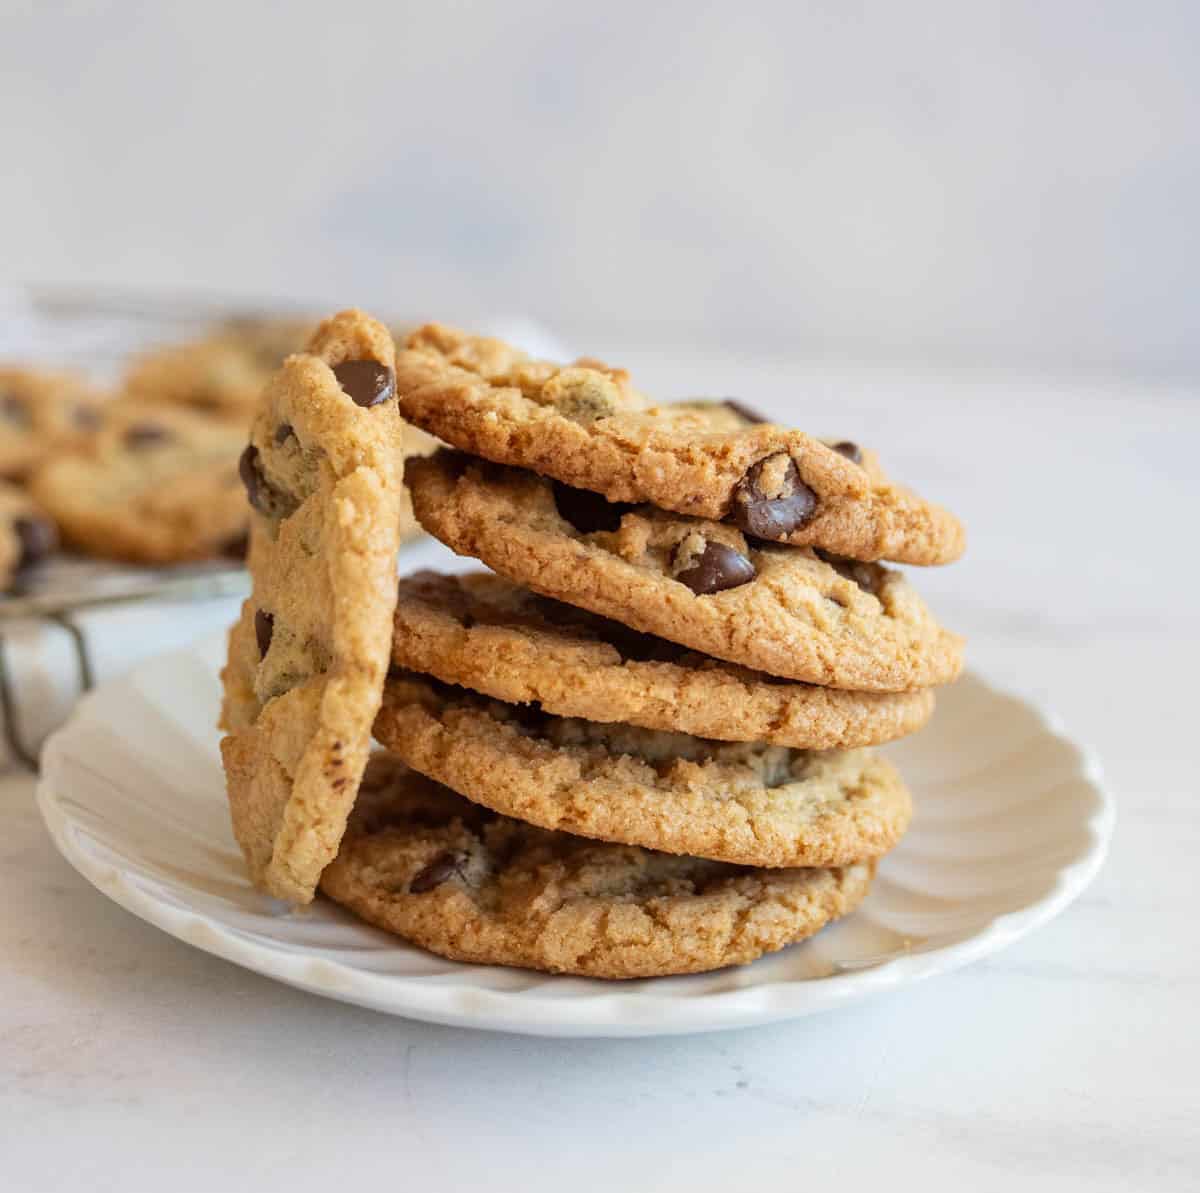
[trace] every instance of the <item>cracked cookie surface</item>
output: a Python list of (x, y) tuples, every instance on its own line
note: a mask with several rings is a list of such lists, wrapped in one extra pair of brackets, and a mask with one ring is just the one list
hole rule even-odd
[(906, 691), (952, 680), (962, 667), (962, 640), (939, 625), (902, 575), (878, 565), (825, 559), (810, 549), (761, 544), (729, 524), (683, 518), (646, 506), (617, 506), (588, 491), (568, 489), (531, 472), (487, 463), (444, 449), (432, 457), (410, 460), (406, 472), (417, 518), (428, 531), (458, 553), (480, 559), (492, 569), (537, 592), (701, 652), (782, 678), (861, 691)]
[(392, 653), (393, 664), (515, 704), (538, 704), (549, 713), (601, 722), (621, 722), (731, 741), (759, 741), (800, 748), (847, 748), (881, 743), (916, 731), (930, 718), (935, 698), (929, 689), (904, 693), (852, 692), (779, 679), (707, 656), (532, 592), (496, 574), (447, 575), (421, 571), (400, 581)]
[(389, 678), (375, 729), (375, 738), (409, 765), (479, 803), (532, 824), (587, 837), (742, 864), (773, 867), (840, 865), (880, 856), (897, 843), (911, 819), (911, 798), (892, 765), (869, 751), (804, 751), (762, 744), (719, 742), (684, 734), (560, 717), (499, 702), (409, 672)]
[(396, 588), (395, 563), (402, 494), (401, 424), (394, 399), (393, 344), (387, 329), (361, 312), (347, 310), (320, 325), (303, 353), (291, 356), (263, 391), (239, 469), (254, 513), (249, 561), (254, 590), (230, 636), (228, 660), (223, 672), (222, 751), (234, 830), (257, 887), (296, 904), (311, 901), (320, 873), (336, 853), (368, 754), (371, 729), (386, 672)]
[(644, 503), (688, 516), (729, 521), (758, 538), (801, 546), (815, 546), (849, 558), (928, 565), (952, 562), (965, 548), (964, 528), (952, 514), (887, 479), (874, 456), (851, 443), (830, 444), (802, 432), (762, 422), (738, 402), (653, 405), (631, 385), (627, 372), (587, 358), (565, 367), (531, 359), (508, 344), (429, 324), (411, 334), (396, 361), (401, 411), (414, 423), (456, 447), (495, 462), (520, 467), (599, 494), (613, 502)]
[(874, 869), (870, 863), (830, 869), (761, 870), (594, 841), (547, 831), (486, 811), (382, 754), (373, 758), (338, 856), (321, 877), (322, 891), (366, 921), (444, 957), (466, 962), (506, 965), (599, 978), (640, 978), (697, 972), (743, 963), (813, 935), (829, 922), (853, 910), (867, 893)]

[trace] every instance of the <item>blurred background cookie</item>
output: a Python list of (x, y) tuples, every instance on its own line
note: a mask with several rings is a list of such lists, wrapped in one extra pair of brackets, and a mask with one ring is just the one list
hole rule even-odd
[(58, 536), (53, 522), (23, 490), (8, 483), (0, 482), (0, 591), (9, 589), (20, 570), (39, 562), (53, 553), (57, 547)]
[(87, 442), (46, 461), (29, 480), (32, 495), (58, 523), (64, 542), (86, 553), (123, 561), (158, 564), (243, 554), (248, 516), (236, 465), (246, 437), (240, 425), (198, 414), (188, 409), (149, 408), (118, 402), (104, 415), (102, 427)]
[(24, 478), (44, 459), (56, 450), (78, 443), (98, 426), (100, 395), (80, 376), (73, 373), (0, 365), (0, 477), (18, 480)]

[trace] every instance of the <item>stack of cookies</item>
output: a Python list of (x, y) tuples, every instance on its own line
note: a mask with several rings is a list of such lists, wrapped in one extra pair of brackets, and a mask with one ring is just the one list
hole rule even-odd
[[(904, 578), (876, 561), (941, 564), (961, 554), (964, 533), (953, 516), (888, 481), (872, 452), (773, 426), (733, 401), (652, 406), (622, 372), (587, 359), (565, 368), (531, 360), (506, 345), (433, 326), (414, 332), (395, 358), (385, 329), (359, 312), (345, 312), (327, 323), (266, 387), (242, 467), (255, 515), (250, 560), (255, 590), (232, 634), (225, 683), (223, 750), (235, 830), (258, 886), (291, 902), (312, 899), (316, 886), (366, 920), (449, 958), (601, 977), (645, 977), (739, 964), (809, 936), (865, 898), (879, 858), (898, 843), (911, 818), (911, 799), (893, 765), (868, 748), (920, 729), (933, 711), (933, 688), (960, 670), (962, 641), (939, 626)], [(416, 519), (457, 553), (481, 560), (492, 572), (394, 578), (403, 445), (402, 416), (450, 446), (406, 466)], [(385, 749), (369, 759), (371, 734)]]

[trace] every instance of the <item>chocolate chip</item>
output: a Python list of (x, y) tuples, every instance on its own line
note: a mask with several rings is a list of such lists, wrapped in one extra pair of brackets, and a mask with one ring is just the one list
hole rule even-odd
[(557, 512), (580, 533), (588, 534), (600, 531), (614, 531), (619, 529), (623, 515), (634, 507), (630, 504), (609, 502), (600, 494), (588, 490), (575, 488), (556, 481), (552, 485)]
[(238, 463), (238, 473), (245, 488), (249, 502), (255, 510), (269, 518), (288, 518), (296, 509), (299, 503), (290, 492), (276, 490), (265, 478), (262, 471), (260, 453), (255, 445), (249, 444), (243, 452)]
[(842, 441), (832, 445), (833, 450), (841, 454), (856, 464), (862, 464), (862, 452), (860, 446), (851, 441)]
[(294, 429), (290, 424), (285, 422), (280, 424), (275, 432), (274, 439), (276, 445), (281, 445), (290, 437), (294, 436)]
[(247, 493), (248, 501), (252, 507), (260, 512), (266, 512), (260, 502), (260, 491), (263, 481), (258, 462), (259, 454), (258, 449), (251, 443), (245, 449), (239, 459), (238, 472)]
[(220, 548), (220, 555), (225, 558), (236, 560), (244, 560), (248, 554), (249, 542), (249, 533), (243, 530), (226, 541)]
[(273, 634), (274, 616), (259, 608), (255, 614), (255, 632), (260, 658), (265, 657), (271, 645)]
[(77, 429), (88, 431), (97, 429), (102, 421), (99, 412), (90, 406), (76, 406), (71, 417)]
[(28, 426), (30, 422), (29, 410), (24, 402), (13, 394), (7, 394), (0, 397), (0, 413), (6, 421), (23, 426)]
[(419, 872), (410, 882), (409, 891), (413, 894), (420, 894), (429, 892), (460, 872), (460, 867), (464, 859), (457, 853), (448, 851), (441, 854)]
[(343, 362), (333, 368), (334, 374), (345, 393), (360, 407), (368, 408), (392, 398), (395, 392), (395, 378), (391, 368), (372, 360), (356, 360)]
[(160, 444), (172, 438), (171, 431), (157, 424), (147, 422), (132, 425), (124, 432), (123, 439), (124, 444), (135, 451)]
[(815, 554), (847, 580), (854, 582), (860, 589), (873, 595), (878, 595), (878, 585), (879, 573), (869, 564), (836, 555), (816, 547)]
[(748, 422), (754, 424), (769, 424), (772, 420), (753, 408), (735, 399), (725, 398), (722, 403)]
[(57, 545), (57, 535), (54, 525), (46, 519), (33, 516), (24, 516), (14, 519), (13, 529), (19, 540), (21, 549), (18, 567), (25, 567), (41, 561), (53, 552)]
[(676, 573), (675, 578), (686, 585), (697, 595), (703, 595), (738, 587), (751, 581), (757, 576), (756, 568), (750, 559), (735, 549), (719, 542), (708, 542), (702, 551), (686, 569)]
[(746, 474), (735, 489), (730, 520), (746, 533), (756, 538), (772, 541), (785, 540), (788, 535), (811, 519), (817, 507), (816, 493), (801, 481), (795, 462), (781, 453), (759, 461)]

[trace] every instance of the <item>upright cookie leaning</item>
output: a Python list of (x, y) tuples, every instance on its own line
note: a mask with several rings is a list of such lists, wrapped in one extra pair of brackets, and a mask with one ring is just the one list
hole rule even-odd
[(820, 548), (865, 562), (881, 559), (923, 565), (949, 563), (963, 553), (964, 529), (952, 514), (886, 479), (873, 458), (851, 443), (829, 445), (802, 432), (766, 424), (734, 402), (718, 417), (700, 404), (653, 405), (630, 384), (629, 374), (588, 358), (566, 367), (533, 360), (504, 343), (431, 324), (412, 334), (396, 360), (400, 409), (412, 422), (458, 448), (493, 461), (532, 470), (572, 486), (600, 493), (611, 502), (646, 503), (664, 510), (717, 521), (728, 520), (748, 534), (762, 540)]
[(249, 563), (254, 590), (231, 634), (224, 683), (222, 756), (234, 829), (256, 887), (297, 904), (311, 901), (321, 872), (337, 852), (367, 759), (371, 730), (386, 673), (396, 592), (394, 565), (402, 494), (402, 428), (394, 397), (394, 348), (388, 329), (359, 311), (345, 311), (320, 325), (303, 353), (289, 357), (262, 393), (239, 469), (254, 513)]

